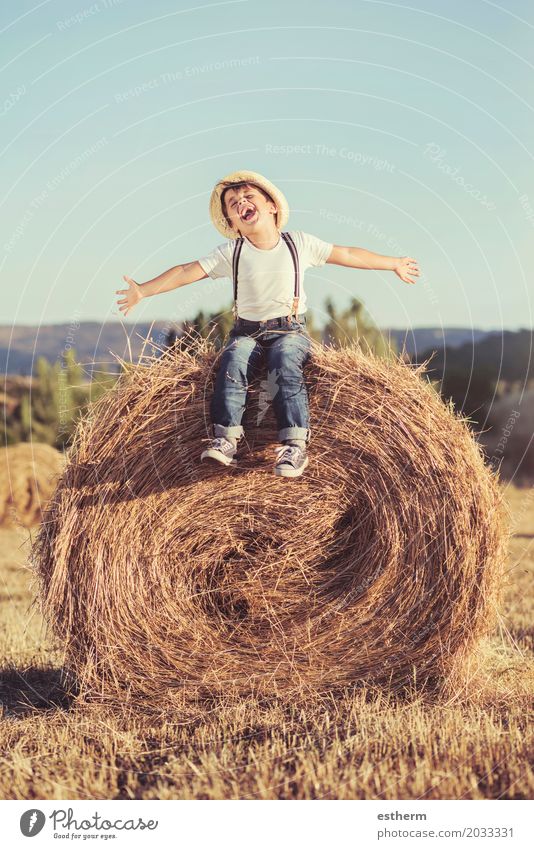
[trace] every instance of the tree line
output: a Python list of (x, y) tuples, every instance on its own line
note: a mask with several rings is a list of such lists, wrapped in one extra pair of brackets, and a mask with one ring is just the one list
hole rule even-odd
[[(534, 392), (534, 358), (532, 354), (532, 330), (491, 334), (474, 344), (465, 344), (460, 347), (426, 351), (412, 358), (417, 362), (428, 361), (426, 377), (446, 401), (452, 400), (455, 409), (467, 417), (474, 431), (487, 429), (490, 422), (496, 433), (500, 427), (499, 399), (507, 398), (514, 399), (518, 393)], [(79, 419), (97, 399), (114, 385), (121, 372), (102, 370), (88, 377), (83, 365), (77, 362), (75, 349), (71, 349), (52, 363), (43, 357), (37, 358), (33, 379), (7, 375), (4, 382), (2, 427), (4, 444), (31, 441), (45, 442), (61, 450), (70, 445)], [(320, 329), (311, 310), (307, 311), (307, 331), (318, 342), (338, 348), (357, 341), (364, 351), (388, 358), (397, 356), (393, 340), (388, 339), (370, 319), (361, 301), (353, 297), (347, 307), (339, 310), (329, 298), (324, 303), (325, 324)], [(195, 335), (210, 339), (216, 348), (223, 345), (234, 322), (230, 304), (225, 310), (218, 312), (199, 311), (194, 318), (181, 323), (167, 333), (163, 347), (190, 347)], [(516, 425), (514, 438), (517, 442), (520, 429)], [(508, 452), (514, 446), (507, 444)]]
[[(88, 377), (82, 364), (77, 361), (76, 349), (72, 348), (52, 363), (42, 356), (37, 359), (32, 379), (8, 375), (4, 380), (3, 407), (3, 444), (32, 441), (43, 442), (62, 450), (71, 444), (79, 417), (85, 414), (89, 406), (115, 384), (120, 372), (103, 370)], [(349, 340), (359, 340), (365, 350), (371, 350), (380, 356), (390, 356), (394, 349), (370, 319), (361, 302), (353, 298), (346, 309), (338, 310), (329, 298), (325, 303), (326, 323), (322, 331), (315, 325), (312, 311), (307, 311), (307, 330), (315, 340), (337, 347), (347, 344)], [(167, 333), (164, 343), (166, 349), (175, 345), (188, 347), (196, 334), (204, 338), (209, 337), (217, 349), (223, 344), (233, 324), (233, 316), (230, 304), (225, 311), (213, 313), (200, 310), (194, 318), (185, 321)]]

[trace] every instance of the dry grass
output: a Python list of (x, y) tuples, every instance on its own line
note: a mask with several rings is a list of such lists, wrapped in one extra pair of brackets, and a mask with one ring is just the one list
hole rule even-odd
[(317, 699), (301, 705), (262, 704), (253, 698), (218, 705), (187, 722), (178, 714), (149, 717), (125, 710), (98, 709), (35, 715), (5, 723), (1, 741), (7, 752), (2, 758), (2, 793), (8, 798), (147, 798), (156, 799), (227, 798), (294, 799), (327, 798), (523, 798), (534, 790), (534, 775), (528, 764), (527, 721), (519, 706), (505, 712), (472, 704), (462, 709), (416, 702), (399, 703), (381, 694), (361, 693), (334, 699)]
[(270, 468), (277, 430), (272, 408), (259, 427), (256, 422), (259, 386), (252, 387), (245, 427), (248, 439), (235, 472), (198, 464), (217, 357), (210, 344), (200, 339), (191, 351), (175, 351), (130, 370), (117, 388), (100, 400), (81, 425), (65, 471), (40, 530), (33, 556), (44, 614), (65, 647), (65, 662), (76, 674), (80, 688), (91, 696), (182, 705), (183, 696), (273, 694), (290, 699), (363, 683), (399, 691), (407, 686), (439, 683), (460, 669), (479, 639), (494, 623), (502, 582), (506, 534), (499, 489), (465, 423), (443, 404), (417, 369), (364, 354), (356, 347), (335, 350), (316, 345), (307, 372), (313, 433), (310, 465), (303, 479), (288, 482), (273, 475)]

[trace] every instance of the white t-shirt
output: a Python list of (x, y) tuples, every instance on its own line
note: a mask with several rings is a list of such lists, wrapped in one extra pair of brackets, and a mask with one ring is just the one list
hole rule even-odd
[[(240, 255), (238, 269), (238, 289), (237, 304), (239, 317), (254, 321), (262, 321), (275, 317), (287, 315), (291, 312), (294, 294), (295, 278), (293, 260), (288, 246), (280, 236), (277, 246), (266, 250), (257, 248), (245, 237)], [(308, 267), (324, 265), (331, 253), (333, 245), (303, 231), (291, 231), (290, 234), (294, 242), (298, 253), (300, 273), (300, 290), (298, 308), (298, 313), (306, 313), (306, 296), (303, 283), (304, 273)], [(212, 278), (229, 277), (232, 281), (232, 260), (236, 241), (232, 239), (218, 246), (207, 256), (199, 260), (201, 267)]]

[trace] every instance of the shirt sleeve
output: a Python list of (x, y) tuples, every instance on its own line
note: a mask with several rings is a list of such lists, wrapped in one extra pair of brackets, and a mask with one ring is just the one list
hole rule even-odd
[(305, 267), (315, 266), (315, 267), (324, 265), (328, 259), (333, 249), (333, 244), (325, 241), (311, 234), (299, 231), (299, 234), (301, 242), (303, 259)]
[(218, 246), (210, 253), (198, 261), (204, 271), (213, 279), (224, 277), (232, 278), (232, 262), (234, 242), (227, 242)]

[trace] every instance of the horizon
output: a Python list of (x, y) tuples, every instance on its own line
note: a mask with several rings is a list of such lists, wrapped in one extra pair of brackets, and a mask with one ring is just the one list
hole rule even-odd
[[(440, 330), (444, 331), (451, 330), (480, 331), (490, 333), (510, 332), (514, 333), (523, 332), (534, 332), (534, 327), (521, 326), (515, 327), (484, 327), (478, 324), (473, 326), (465, 324), (449, 324), (441, 326), (435, 325), (389, 325), (377, 326), (379, 330), (391, 330), (395, 331)], [(124, 322), (112, 317), (103, 322), (96, 318), (83, 319), (79, 324), (95, 324), (99, 326), (115, 324), (134, 330), (138, 324), (148, 324), (154, 322), (167, 322), (170, 320), (163, 317), (159, 318), (139, 320), (135, 322)], [(10, 329), (19, 327), (36, 328), (61, 326), (68, 325), (73, 319), (67, 319), (56, 322), (43, 322), (39, 324), (25, 323), (0, 323), (0, 329)], [(191, 321), (193, 317), (185, 317), (179, 321)]]

